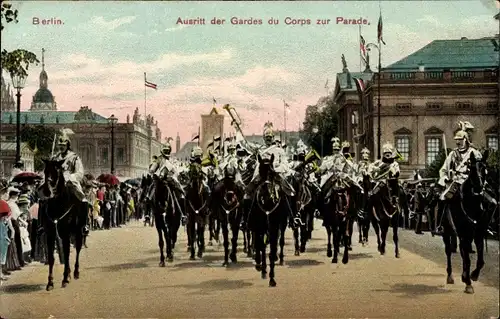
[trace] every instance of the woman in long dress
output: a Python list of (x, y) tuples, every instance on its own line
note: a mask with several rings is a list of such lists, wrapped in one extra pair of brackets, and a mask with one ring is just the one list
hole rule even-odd
[(9, 198), (7, 202), (11, 211), (10, 215), (7, 219), (7, 223), (9, 227), (9, 237), (11, 240), (7, 252), (7, 257), (6, 264), (7, 270), (12, 271), (21, 270), (21, 264), (19, 259), (18, 250), (18, 244), (16, 240), (16, 232), (16, 220), (18, 216), (14, 215), (17, 213), (13, 211), (14, 205), (18, 211), (18, 207), (14, 204), (20, 191), (12, 187), (8, 188)]
[(0, 199), (0, 281), (5, 280), (9, 277), (6, 277), (11, 274), (7, 269), (6, 265), (7, 257), (7, 253), (10, 242), (9, 231), (7, 220), (10, 214), (10, 209), (6, 201)]

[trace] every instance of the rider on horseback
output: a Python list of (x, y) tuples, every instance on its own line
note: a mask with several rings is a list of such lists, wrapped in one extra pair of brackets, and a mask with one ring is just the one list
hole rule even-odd
[[(236, 168), (235, 181), (236, 185), (242, 190), (244, 190), (245, 186), (242, 180), (240, 170), (238, 163), (239, 158), (237, 157), (236, 152), (236, 144), (232, 141), (228, 146), (227, 150), (228, 152), (227, 156), (225, 157), (219, 167), (219, 175), (222, 175), (223, 178), (225, 173), (225, 168), (229, 166), (233, 166)], [(222, 183), (222, 179), (221, 177), (221, 182), (218, 183)]]
[(471, 145), (471, 143), (468, 131), (474, 127), (468, 122), (459, 122), (460, 130), (456, 132), (454, 137), (457, 147), (447, 155), (445, 162), (439, 172), (440, 176), (438, 183), (443, 189), (447, 188), (441, 195), (441, 200), (451, 199), (455, 193), (468, 177), (468, 173), (467, 171), (471, 153), (474, 153), (477, 160), (481, 160), (483, 154)]
[(321, 175), (320, 187), (322, 190), (322, 194), (325, 195), (328, 190), (324, 187), (333, 175), (337, 175), (342, 172), (346, 163), (346, 159), (340, 152), (341, 149), (340, 140), (338, 137), (333, 137), (331, 141), (332, 141), (332, 155), (326, 156), (323, 159), (319, 171)]
[(190, 163), (192, 164), (196, 163), (203, 166), (202, 171), (203, 169), (204, 176), (202, 180), (203, 185), (207, 192), (210, 193), (210, 189), (208, 185), (208, 179), (207, 181), (208, 171), (207, 173), (208, 167), (206, 167), (210, 164), (214, 164), (216, 160), (212, 158), (211, 160), (210, 155), (209, 153), (209, 158), (203, 159), (202, 160), (203, 152), (203, 151), (200, 146), (194, 146), (191, 153)]
[[(154, 159), (149, 168), (149, 173), (162, 179), (169, 178), (172, 182), (174, 187), (174, 191), (177, 192), (180, 198), (184, 198), (184, 192), (182, 186), (177, 177), (178, 176), (178, 172), (175, 165), (172, 162), (170, 158), (171, 152), (171, 146), (168, 141), (166, 144), (164, 144), (161, 150), (161, 154)], [(150, 187), (148, 194), (148, 198), (152, 198), (154, 188), (153, 183)]]
[[(274, 155), (274, 161), (273, 165), (275, 174), (273, 174), (276, 182), (288, 196), (294, 196), (294, 192), (292, 186), (288, 184), (284, 177), (287, 172), (288, 164), (286, 153), (282, 148), (274, 144), (274, 133), (272, 129), (272, 123), (267, 122), (265, 126), (264, 133), (264, 139), (265, 145), (259, 152), (262, 157), (266, 157), (268, 158)], [(259, 173), (259, 163), (257, 162), (252, 179), (247, 187), (245, 197), (252, 198), (255, 191), (261, 180)]]
[[(388, 180), (392, 180), (398, 178), (400, 174), (400, 170), (399, 165), (396, 160), (397, 155), (395, 150), (391, 143), (387, 143), (382, 146), (383, 157), (372, 164), (369, 169), (369, 173), (376, 182), (380, 184), (382, 183), (386, 184)], [(376, 184), (373, 190), (373, 194), (377, 193), (380, 189)]]
[(69, 129), (61, 129), (61, 135), (58, 141), (59, 153), (54, 156), (51, 160), (64, 161), (62, 167), (64, 171), (63, 174), (64, 179), (71, 193), (81, 202), (87, 202), (87, 200), (81, 184), (84, 177), (84, 168), (81, 160), (77, 154), (71, 150), (71, 142), (68, 135), (74, 133)]
[(369, 168), (371, 164), (370, 161), (370, 151), (366, 147), (361, 150), (361, 159), (357, 164), (356, 169), (358, 176), (362, 181), (363, 176), (369, 174)]

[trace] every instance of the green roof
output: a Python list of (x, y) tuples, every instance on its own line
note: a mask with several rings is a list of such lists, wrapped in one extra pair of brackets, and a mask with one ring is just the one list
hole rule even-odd
[(337, 81), (339, 85), (341, 90), (346, 91), (351, 91), (351, 90), (355, 91), (357, 90), (354, 78), (359, 78), (365, 81), (368, 81), (372, 79), (373, 75), (373, 73), (366, 72), (350, 72), (350, 86), (348, 86), (348, 78), (347, 73), (337, 73)]
[[(43, 124), (62, 124), (83, 123), (97, 123), (106, 124), (108, 123), (108, 119), (100, 115), (90, 111), (91, 114), (86, 113), (87, 117), (76, 116), (78, 115), (82, 115), (82, 111), (25, 111), (21, 113), (21, 124), (42, 124), (41, 118), (43, 117)], [(2, 112), (1, 117), (2, 123), (9, 124), (12, 117), (12, 123), (16, 124), (16, 112)], [(75, 120), (75, 115), (77, 119), (80, 118), (80, 120)]]
[(435, 70), (435, 71), (447, 69), (452, 70), (472, 70), (476, 69), (481, 70), (498, 67), (498, 51), (495, 51), (497, 40), (493, 37), (478, 39), (470, 39), (464, 38), (457, 40), (435, 40), (419, 50), (400, 60), (384, 68), (383, 71), (413, 71), (418, 70), (419, 65), (423, 65), (426, 70)]

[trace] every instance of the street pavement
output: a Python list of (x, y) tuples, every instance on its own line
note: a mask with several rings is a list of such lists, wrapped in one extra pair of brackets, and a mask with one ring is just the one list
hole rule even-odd
[[(134, 222), (120, 229), (92, 232), (88, 240), (89, 248), (82, 251), (80, 280), (72, 280), (67, 288), (60, 288), (63, 268), (60, 264), (55, 267), (55, 289), (50, 292), (45, 291), (48, 268), (37, 263), (13, 274), (0, 288), (0, 316), (5, 318), (151, 318), (195, 317), (212, 318), (244, 317), (323, 318), (497, 318), (499, 305), (498, 274), (498, 247), (494, 253), (492, 246), (498, 246), (498, 242), (490, 242), (490, 255), (487, 259), (485, 280), (474, 283), (475, 295), (464, 294), (464, 285), (460, 282), (461, 267), (460, 256), (455, 254), (455, 285), (446, 285), (445, 258), (440, 238), (433, 238), (428, 234), (420, 236), (408, 231), (400, 231), (401, 258), (396, 260), (390, 232), (386, 256), (382, 256), (376, 251), (375, 238), (371, 235), (368, 247), (361, 247), (355, 240), (348, 265), (330, 263), (332, 259), (326, 257), (326, 234), (318, 221), (306, 253), (294, 257), (290, 230), (287, 234), (287, 244), (285, 254), (285, 265), (276, 267), (277, 287), (271, 288), (254, 268), (251, 260), (239, 253), (238, 265), (222, 268), (223, 247), (217, 245), (209, 246), (202, 260), (188, 261), (184, 228), (180, 229), (180, 241), (176, 248), (175, 261), (164, 268), (158, 267), (159, 259), (156, 229)], [(497, 270), (494, 276), (489, 267)]]

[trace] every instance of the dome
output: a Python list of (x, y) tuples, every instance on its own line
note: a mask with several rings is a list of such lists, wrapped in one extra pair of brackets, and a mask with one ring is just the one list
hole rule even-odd
[(36, 103), (54, 103), (54, 98), (52, 94), (49, 89), (44, 88), (40, 88), (36, 93), (33, 98), (33, 102)]

